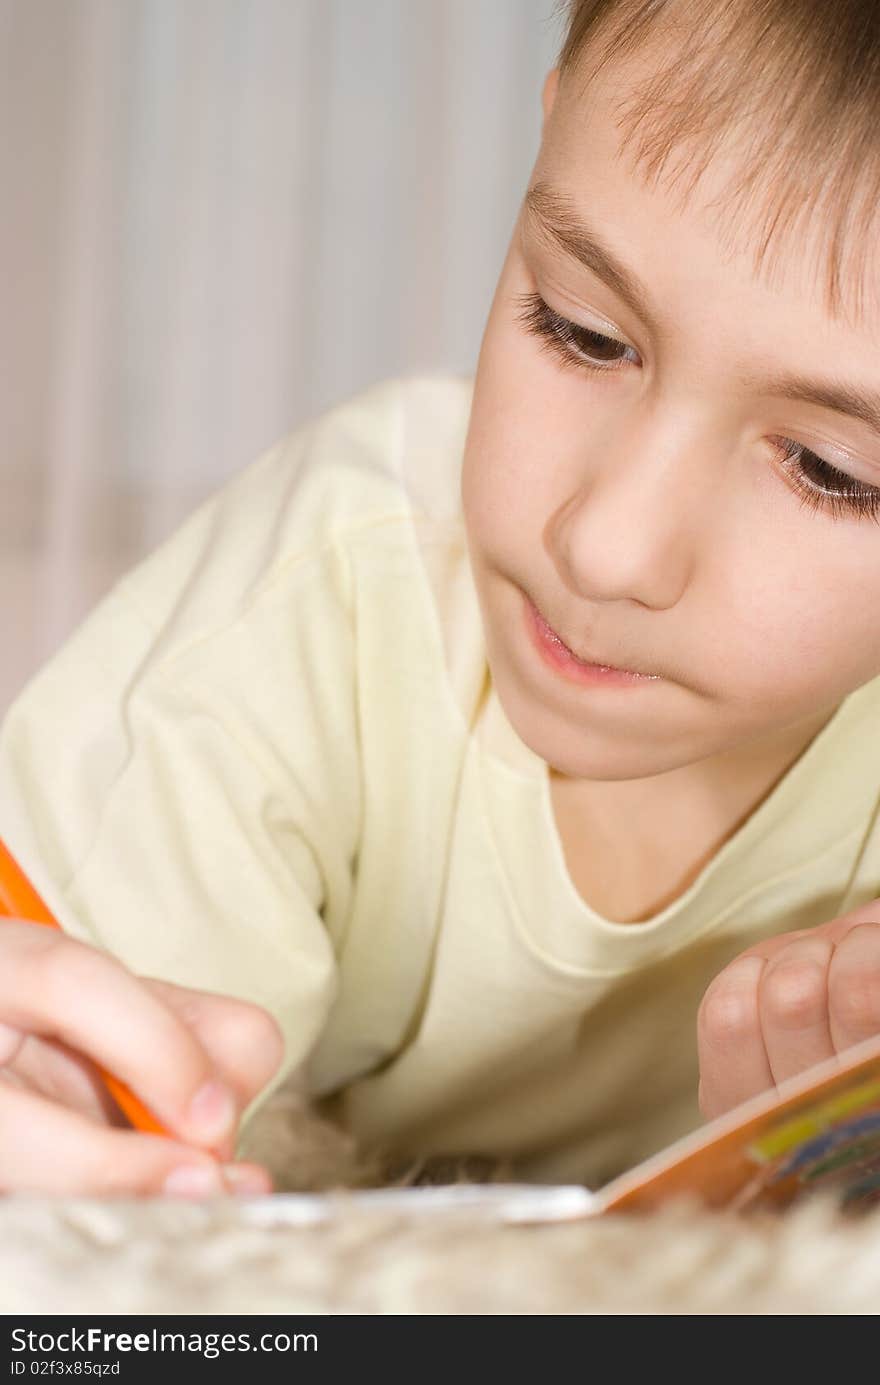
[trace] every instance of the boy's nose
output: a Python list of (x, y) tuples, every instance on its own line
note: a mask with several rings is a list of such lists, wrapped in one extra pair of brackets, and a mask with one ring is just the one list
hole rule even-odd
[(546, 540), (570, 588), (589, 601), (632, 600), (649, 607), (668, 608), (677, 602), (687, 586), (711, 529), (709, 513), (713, 486), (705, 436), (683, 427), (659, 429), (655, 423), (618, 430), (614, 438), (590, 444), (567, 471), (567, 494), (547, 524)]

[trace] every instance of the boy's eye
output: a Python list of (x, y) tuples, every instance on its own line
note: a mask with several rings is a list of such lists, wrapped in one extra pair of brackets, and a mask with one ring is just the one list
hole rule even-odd
[(880, 523), (880, 488), (868, 485), (841, 471), (802, 445), (788, 439), (778, 439), (777, 443), (780, 449), (784, 467), (804, 505), (814, 510), (825, 509), (834, 517), (848, 514), (869, 517)]
[(624, 342), (576, 324), (558, 314), (535, 292), (516, 296), (522, 307), (517, 319), (529, 331), (541, 338), (550, 350), (559, 356), (565, 363), (590, 370), (606, 371), (619, 368), (628, 358), (628, 352), (638, 360), (637, 353)]
[[(880, 524), (880, 488), (868, 485), (840, 470), (802, 445), (783, 437), (774, 441), (792, 487), (805, 507), (828, 514), (832, 517), (870, 517)], [(597, 373), (617, 372), (632, 358), (639, 359), (634, 349), (622, 341), (577, 325), (558, 314), (535, 292), (517, 295), (515, 300), (522, 307), (516, 319), (568, 368)]]

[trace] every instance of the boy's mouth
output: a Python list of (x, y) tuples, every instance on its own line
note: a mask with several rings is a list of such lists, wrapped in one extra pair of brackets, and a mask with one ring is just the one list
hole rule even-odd
[(582, 656), (575, 653), (546, 621), (528, 596), (524, 594), (527, 626), (533, 643), (546, 662), (557, 671), (579, 682), (599, 682), (623, 684), (659, 680), (660, 675), (643, 673), (630, 669), (604, 663), (597, 659)]

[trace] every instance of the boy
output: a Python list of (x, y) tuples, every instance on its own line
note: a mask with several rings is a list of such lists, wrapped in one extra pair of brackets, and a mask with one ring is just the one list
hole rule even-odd
[[(570, 6), (568, 39), (543, 91), (543, 140), (489, 315), (475, 379), (415, 378), (382, 383), (315, 420), (246, 470), (113, 592), (11, 709), (0, 744), (0, 830), (71, 936), (11, 923), (1, 930), (0, 1018), (7, 1065), (0, 1184), (7, 1188), (212, 1192), (222, 1185), (209, 1149), (232, 1161), (237, 1120), (302, 1064), (319, 1107), (370, 1147), (400, 1155), (477, 1154), (508, 1160), (521, 1178), (601, 1183), (698, 1123), (880, 1029), (880, 736), (880, 614), (869, 594), (880, 585), (880, 279), (870, 250), (880, 92), (880, 6), (860, 0), (820, 5), (583, 0)], [(176, 1133), (169, 1141), (121, 1130), (80, 1052), (113, 1069)], [(230, 1171), (231, 1186), (265, 1189), (265, 1173), (249, 1164)], [(198, 1088), (204, 1123), (186, 1113)]]

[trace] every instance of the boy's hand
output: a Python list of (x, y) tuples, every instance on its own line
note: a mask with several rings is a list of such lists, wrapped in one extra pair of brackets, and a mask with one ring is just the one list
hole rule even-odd
[(741, 1102), (869, 1037), (880, 1034), (880, 901), (875, 901), (827, 924), (776, 936), (746, 950), (713, 979), (701, 1002), (697, 1024), (700, 1073), (700, 1111), (710, 1120)]
[[(192, 1196), (232, 1191), (271, 1192), (271, 1178), (258, 1164), (220, 1166), (233, 1158), (236, 1127), (242, 1111), (276, 1071), (284, 1048), (275, 1020), (256, 1005), (133, 975), (114, 958), (42, 925), (5, 919), (0, 931), (0, 1190), (98, 1195), (172, 1192)], [(103, 1084), (96, 1063), (127, 1085), (171, 1132), (171, 1138), (131, 1131)]]

